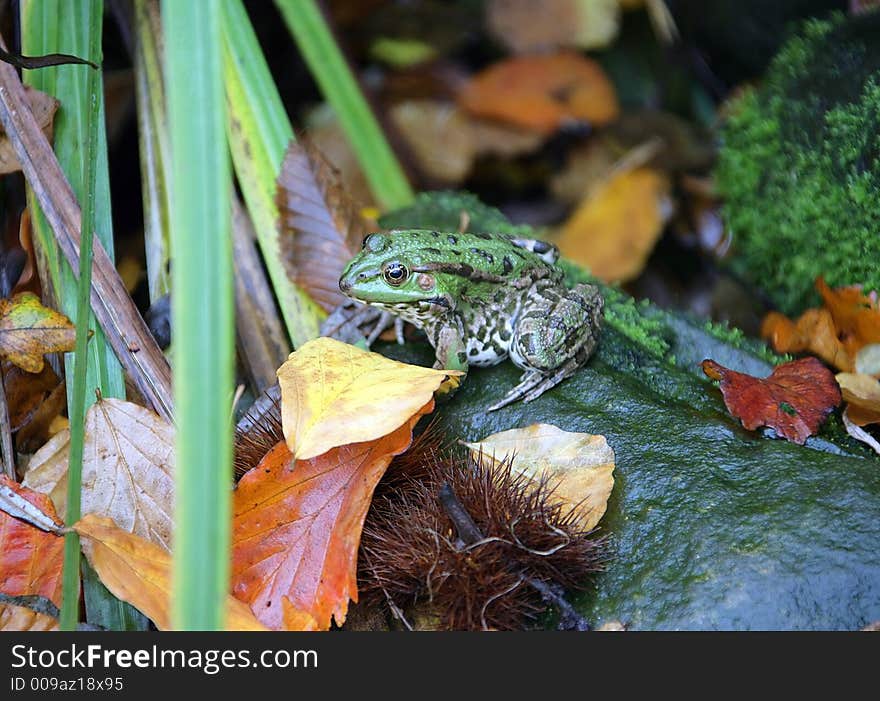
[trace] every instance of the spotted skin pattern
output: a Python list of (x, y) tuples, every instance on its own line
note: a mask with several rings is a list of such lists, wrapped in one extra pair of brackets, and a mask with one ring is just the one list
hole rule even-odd
[(349, 262), (340, 279), (340, 290), (351, 298), (375, 306), (424, 330), (436, 353), (435, 367), (467, 371), (469, 366), (491, 366), (508, 358), (524, 371), (519, 384), (488, 410), (500, 408), (518, 400), (531, 401), (575, 372), (588, 360), (598, 342), (604, 302), (596, 286), (580, 284), (569, 290), (564, 283), (564, 272), (555, 265), (559, 250), (546, 242), (485, 233), (449, 233), (427, 230), (400, 230), (367, 236), (362, 251)]

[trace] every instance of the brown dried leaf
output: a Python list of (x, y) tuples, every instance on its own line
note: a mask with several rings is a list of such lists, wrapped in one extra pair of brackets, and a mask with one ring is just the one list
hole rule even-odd
[(368, 226), (340, 183), (339, 173), (309, 141), (299, 140), (290, 142), (278, 179), (276, 201), (280, 212), (279, 232), (281, 249), (286, 270), (293, 280), (309, 294), (328, 313), (346, 299), (338, 289), (339, 278), (345, 265), (360, 248), (364, 237), (368, 232)]
[[(48, 140), (52, 140), (54, 115), (60, 104), (54, 97), (25, 85), (25, 94), (35, 121), (46, 136)], [(21, 171), (21, 165), (5, 132), (0, 127), (0, 174), (6, 174)]]
[(776, 430), (778, 434), (792, 442), (803, 444), (809, 436), (815, 434), (824, 419), (841, 402), (841, 393), (833, 374), (816, 358), (808, 357), (777, 366), (769, 377), (762, 379), (728, 369), (712, 360), (703, 360), (702, 369), (707, 376), (719, 381), (725, 404), (732, 415), (740, 419), (745, 429), (754, 430), (762, 426), (768, 426)]

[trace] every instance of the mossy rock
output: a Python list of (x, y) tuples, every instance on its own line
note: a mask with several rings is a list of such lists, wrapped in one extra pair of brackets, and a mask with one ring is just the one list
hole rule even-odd
[(723, 143), (715, 176), (724, 201), (724, 218), (734, 236), (734, 269), (763, 289), (784, 312), (794, 313), (819, 302), (812, 286), (820, 275), (832, 286), (862, 284), (869, 290), (880, 290), (880, 57), (880, 14), (875, 13), (851, 19), (836, 14), (831, 20), (806, 22), (799, 34), (788, 41), (774, 59), (760, 87), (747, 93), (731, 107), (732, 113), (723, 130)]
[[(595, 357), (577, 374), (530, 404), (515, 404), (491, 414), (484, 410), (518, 381), (519, 370), (509, 363), (472, 371), (457, 395), (437, 409), (449, 436), (474, 441), (497, 431), (542, 422), (605, 436), (616, 453), (615, 487), (600, 529), (612, 538), (613, 556), (606, 571), (595, 579), (595, 587), (577, 603), (594, 624), (617, 618), (638, 629), (856, 629), (880, 618), (880, 459), (842, 435), (836, 420), (804, 447), (745, 429), (725, 410), (718, 389), (700, 375), (698, 363), (704, 356), (757, 375), (769, 372), (772, 358), (739, 334), (667, 314), (648, 304), (635, 304), (619, 291), (611, 290), (610, 308), (618, 308), (619, 324), (607, 326)], [(418, 206), (395, 214), (395, 226), (455, 228), (460, 197), (446, 193), (432, 198), (447, 198), (448, 210), (423, 217)], [(425, 343), (382, 347), (389, 356), (429, 365), (434, 356)], [(474, 230), (481, 230), (483, 206), (466, 202)], [(489, 210), (493, 228), (506, 225)]]

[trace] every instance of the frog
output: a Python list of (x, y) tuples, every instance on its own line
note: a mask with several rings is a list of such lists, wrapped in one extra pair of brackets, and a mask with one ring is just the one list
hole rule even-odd
[(493, 412), (517, 401), (530, 402), (572, 375), (587, 362), (598, 344), (605, 302), (597, 286), (579, 283), (570, 289), (565, 285), (563, 269), (556, 265), (560, 254), (556, 246), (544, 241), (496, 233), (474, 232), (447, 232), (424, 229), (407, 229), (371, 233), (364, 238), (361, 251), (348, 262), (339, 280), (339, 290), (349, 298), (377, 308), (422, 330), (435, 350), (435, 368), (467, 372), (470, 367), (492, 366), (508, 358), (523, 371), (519, 383), (487, 409)]

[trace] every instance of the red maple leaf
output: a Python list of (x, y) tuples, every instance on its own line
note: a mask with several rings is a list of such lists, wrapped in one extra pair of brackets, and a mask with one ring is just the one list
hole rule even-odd
[(720, 380), (720, 387), (726, 406), (732, 415), (740, 419), (745, 429), (754, 430), (762, 426), (769, 426), (786, 439), (802, 445), (808, 437), (814, 434), (827, 415), (841, 402), (841, 393), (833, 374), (816, 358), (808, 357), (777, 366), (769, 377), (762, 379), (728, 369), (709, 359), (703, 361), (701, 365), (705, 374), (713, 379)]

